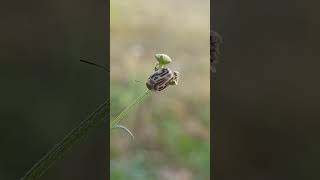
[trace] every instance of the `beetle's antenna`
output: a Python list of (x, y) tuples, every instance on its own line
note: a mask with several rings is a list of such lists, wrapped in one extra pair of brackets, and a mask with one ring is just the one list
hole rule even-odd
[(104, 66), (99, 64), (89, 61), (81, 59), (80, 58), (80, 62), (86, 63), (97, 67), (102, 69), (108, 72), (111, 72)]
[(144, 83), (140, 81), (136, 80), (133, 81), (140, 83), (144, 85)]

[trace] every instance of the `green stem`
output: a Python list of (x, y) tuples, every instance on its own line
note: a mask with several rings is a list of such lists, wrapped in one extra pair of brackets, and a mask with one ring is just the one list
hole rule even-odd
[(109, 115), (109, 102), (108, 100), (101, 105), (90, 115), (84, 120), (81, 122), (72, 130), (57, 144), (41, 159), (26, 173), (24, 177), (21, 178), (21, 180), (31, 180), (40, 178), (40, 176), (44, 174), (46, 170), (48, 170), (50, 167), (52, 165), (58, 160), (62, 158), (65, 153), (79, 140), (83, 137), (88, 134), (89, 130), (93, 129), (95, 127), (100, 123), (107, 119)]
[(152, 91), (149, 90), (147, 90), (134, 101), (125, 109), (110, 123), (110, 129), (112, 129), (116, 127), (119, 123), (120, 121), (124, 119), (129, 112), (137, 105)]

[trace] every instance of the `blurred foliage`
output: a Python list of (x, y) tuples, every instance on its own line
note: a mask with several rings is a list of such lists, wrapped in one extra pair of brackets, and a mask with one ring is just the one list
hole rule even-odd
[[(169, 87), (162, 92), (152, 93), (121, 123), (130, 129), (136, 137), (133, 142), (124, 131), (116, 130), (111, 131), (111, 180), (118, 180), (126, 179), (139, 180), (149, 179), (170, 180), (210, 179), (210, 88), (209, 45), (209, 0), (201, 1), (181, 0), (171, 1), (141, 0), (133, 1), (127, 0), (121, 1), (111, 0), (111, 57), (110, 64), (111, 72), (110, 76), (111, 92), (111, 119), (117, 115), (146, 89), (145, 82), (152, 72), (156, 61), (154, 57), (155, 53), (164, 53), (169, 55), (173, 61), (169, 67), (180, 72), (181, 77), (178, 85)], [(143, 84), (135, 82), (135, 80), (142, 81)]]

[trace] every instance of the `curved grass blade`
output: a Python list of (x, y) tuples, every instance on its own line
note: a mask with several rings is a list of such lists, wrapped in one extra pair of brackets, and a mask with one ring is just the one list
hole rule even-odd
[(113, 128), (111, 129), (115, 129), (118, 128), (123, 130), (127, 132), (132, 138), (133, 141), (134, 137), (134, 136), (130, 130), (124, 126), (120, 125), (117, 125)]

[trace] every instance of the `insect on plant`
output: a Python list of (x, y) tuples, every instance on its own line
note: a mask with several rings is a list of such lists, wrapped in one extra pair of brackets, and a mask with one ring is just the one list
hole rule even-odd
[(124, 119), (128, 113), (144, 99), (151, 92), (161, 91), (168, 87), (170, 85), (176, 85), (178, 84), (179, 72), (175, 71), (173, 71), (169, 68), (165, 67), (167, 65), (171, 63), (172, 61), (170, 57), (168, 55), (164, 54), (156, 54), (155, 56), (156, 62), (153, 74), (151, 74), (147, 80), (146, 84), (147, 90), (136, 99), (113, 120), (110, 125), (110, 130), (118, 128), (123, 130), (127, 132), (133, 139), (134, 137), (130, 130), (124, 126), (120, 125), (120, 121)]
[[(36, 163), (31, 168), (20, 180), (32, 180), (40, 178), (57, 160), (61, 159), (66, 152), (77, 142), (83, 137), (98, 124), (105, 121), (109, 115), (109, 104), (107, 100), (102, 104), (92, 113), (88, 117), (82, 121), (76, 126), (59, 142), (51, 149)], [(110, 125), (110, 130), (118, 128), (123, 130), (127, 132), (133, 138), (133, 134), (125, 127), (118, 123), (125, 118), (127, 114), (147, 96), (152, 91), (162, 91), (170, 85), (176, 85), (178, 82), (178, 72), (170, 70), (171, 69), (164, 67), (172, 61), (170, 57), (164, 54), (156, 54), (155, 57), (157, 61), (155, 68), (155, 72), (149, 77), (146, 83), (147, 90), (135, 100), (113, 120)], [(85, 60), (80, 60), (80, 61), (97, 67), (109, 72), (109, 71), (105, 66)]]

